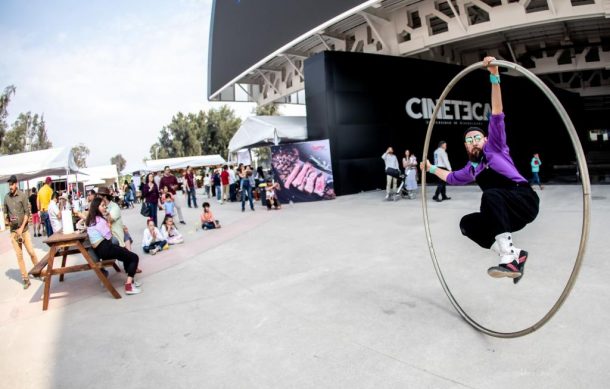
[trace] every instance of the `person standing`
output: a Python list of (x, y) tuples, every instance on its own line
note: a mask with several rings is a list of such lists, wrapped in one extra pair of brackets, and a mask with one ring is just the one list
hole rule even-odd
[(397, 185), (397, 180), (400, 174), (398, 161), (393, 151), (393, 147), (388, 147), (387, 151), (380, 157), (384, 160), (385, 165), (386, 179), (387, 182), (386, 187), (386, 200), (390, 199), (390, 195), (396, 193)]
[(405, 156), (402, 161), (405, 172), (405, 186), (407, 193), (409, 199), (414, 199), (417, 188), (417, 160), (415, 155), (408, 150), (405, 150)]
[(231, 202), (233, 202), (237, 201), (237, 184), (238, 178), (233, 166), (229, 166), (229, 198)]
[(537, 184), (541, 190), (543, 190), (543, 186), (542, 186), (540, 181), (539, 174), (541, 164), (542, 164), (538, 153), (535, 153), (531, 161), (531, 165), (532, 179), (530, 183), (533, 184), (531, 185)]
[(148, 217), (154, 222), (155, 226), (157, 226), (157, 209), (159, 201), (159, 190), (157, 185), (154, 180), (154, 176), (153, 173), (149, 173), (146, 177), (145, 181), (142, 188), (142, 196), (144, 201), (145, 201), (149, 211)]
[(160, 181), (160, 188), (167, 187), (174, 198), (176, 200), (175, 205), (175, 210), (177, 213), (179, 220), (181, 224), (185, 224), (180, 205), (177, 197), (176, 196), (176, 192), (179, 186), (177, 178), (171, 173), (169, 166), (165, 166), (164, 174)]
[[(440, 141), (438, 147), (434, 153), (434, 165), (447, 171), (452, 171), (451, 165), (449, 161), (448, 155), (446, 151), (447, 145), (446, 141)], [(433, 197), (433, 200), (440, 202), (444, 200), (450, 200), (451, 198), (446, 195), (446, 182), (442, 179), (438, 182), (436, 191)]]
[(252, 193), (252, 186), (250, 178), (252, 177), (252, 171), (248, 167), (244, 167), (240, 173), (240, 186), (242, 190), (241, 199), (241, 204), (242, 212), (246, 211), (245, 210), (245, 199), (247, 195), (251, 211), (255, 210), (253, 202)]
[(187, 198), (187, 204), (190, 209), (191, 207), (191, 199), (194, 208), (197, 208), (196, 192), (195, 179), (193, 172), (192, 166), (187, 166), (185, 176), (185, 186)]
[(222, 188), (222, 192), (221, 203), (225, 202), (229, 200), (229, 191), (230, 187), (229, 186), (230, 182), (229, 178), (228, 167), (227, 165), (224, 165), (221, 172), (220, 176)]
[(209, 173), (206, 173), (203, 180), (204, 189), (206, 194), (208, 200), (210, 198), (211, 182)]
[(51, 236), (53, 233), (48, 213), (48, 208), (53, 194), (53, 190), (51, 187), (52, 179), (46, 176), (45, 183), (39, 191), (37, 201), (37, 207), (40, 213), (41, 221), (44, 227), (46, 236)]
[(34, 237), (42, 236), (41, 229), (41, 222), (37, 202), (38, 204), (37, 197), (36, 188), (31, 188), (31, 194), (28, 199), (30, 204), (30, 209), (32, 217), (32, 221), (34, 232)]
[(220, 167), (216, 169), (215, 169), (212, 180), (213, 182), (213, 186), (212, 190), (216, 197), (218, 202), (222, 204), (222, 187), (221, 183), (220, 172), (221, 168)]
[(24, 245), (34, 266), (38, 263), (38, 259), (32, 245), (28, 223), (31, 214), (27, 196), (18, 189), (17, 178), (13, 175), (8, 179), (9, 188), (9, 192), (5, 198), (4, 209), (6, 221), (10, 227), (10, 237), (13, 248), (16, 254), (18, 263), (22, 277), (23, 287), (26, 290), (30, 285), (29, 277), (24, 263), (22, 246)]

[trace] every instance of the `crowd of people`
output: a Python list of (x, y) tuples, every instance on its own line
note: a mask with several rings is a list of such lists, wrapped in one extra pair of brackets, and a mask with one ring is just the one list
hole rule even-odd
[[(125, 180), (121, 187), (100, 187), (97, 191), (93, 189), (87, 191), (83, 198), (79, 192), (54, 190), (52, 179), (48, 176), (39, 190), (31, 188), (29, 195), (19, 190), (17, 180), (14, 176), (9, 179), (9, 193), (5, 201), (5, 213), (11, 232), (11, 239), (18, 261), (24, 288), (31, 286), (23, 257), (23, 245), (35, 266), (38, 261), (29, 231), (30, 224), (35, 237), (51, 236), (55, 233), (62, 233), (67, 222), (72, 224), (75, 230), (87, 232), (91, 246), (89, 252), (95, 260), (104, 259), (117, 259), (123, 263), (128, 277), (125, 283), (125, 294), (139, 294), (141, 285), (134, 276), (140, 272), (138, 255), (133, 252), (133, 240), (130, 231), (123, 221), (122, 209), (133, 208), (138, 201), (142, 203), (141, 213), (146, 216), (146, 226), (142, 231), (142, 251), (152, 255), (185, 241), (175, 222), (186, 225), (182, 211), (185, 201), (189, 208), (197, 208), (197, 181), (193, 170), (189, 165), (179, 179), (167, 166), (162, 173), (148, 173), (142, 183), (138, 192), (132, 180)], [(247, 201), (251, 210), (255, 211), (254, 200), (260, 200), (269, 209), (281, 207), (276, 194), (278, 186), (265, 177), (262, 167), (253, 172), (252, 167), (239, 164), (236, 168), (225, 165), (213, 169), (202, 176), (204, 196), (210, 199), (216, 196), (219, 204), (241, 201), (242, 212)], [(202, 230), (218, 229), (222, 226), (212, 211), (209, 200), (202, 203), (199, 221)], [(164, 217), (159, 227), (159, 212)], [(105, 269), (101, 269), (104, 274), (109, 275)]]

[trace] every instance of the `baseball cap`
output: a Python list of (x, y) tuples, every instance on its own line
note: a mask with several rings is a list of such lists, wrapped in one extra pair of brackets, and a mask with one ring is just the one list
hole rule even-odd
[(46, 183), (48, 184), (52, 182), (52, 181), (51, 177), (46, 177), (45, 182)]
[(18, 181), (16, 176), (15, 175), (11, 175), (8, 180), (7, 182), (10, 184), (16, 183)]

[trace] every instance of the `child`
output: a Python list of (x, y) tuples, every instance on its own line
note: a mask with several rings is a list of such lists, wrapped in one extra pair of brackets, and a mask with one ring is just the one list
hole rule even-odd
[(204, 202), (203, 205), (203, 212), (201, 216), (202, 228), (203, 229), (212, 229), (219, 228), (221, 227), (219, 223), (219, 221), (214, 219), (214, 216), (210, 209), (210, 205), (208, 202)]
[(159, 230), (155, 225), (153, 220), (150, 217), (147, 221), (147, 228), (145, 229), (143, 234), (142, 245), (144, 252), (154, 255), (160, 250), (169, 248), (167, 242), (162, 234)]
[(277, 210), (277, 209), (281, 209), (281, 205), (278, 200), (275, 191), (278, 185), (271, 182), (271, 180), (267, 180), (267, 185), (265, 189), (266, 193), (266, 205), (268, 210), (271, 210), (272, 206)]
[(167, 193), (163, 196), (165, 197), (165, 202), (164, 200), (163, 205), (165, 212), (166, 217), (168, 216), (173, 217), (174, 213), (175, 203), (174, 205), (173, 199), (171, 193)]
[(180, 244), (184, 242), (183, 236), (180, 233), (175, 226), (173, 219), (170, 215), (166, 215), (163, 221), (161, 228), (161, 232), (166, 240), (168, 244), (172, 245), (176, 244)]

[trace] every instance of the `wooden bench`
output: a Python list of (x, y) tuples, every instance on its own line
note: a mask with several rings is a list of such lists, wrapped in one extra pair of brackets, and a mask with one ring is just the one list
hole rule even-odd
[[(120, 295), (101, 271), (102, 268), (112, 266), (117, 272), (121, 272), (114, 259), (95, 262), (87, 250), (90, 245), (88, 241), (88, 237), (86, 233), (76, 233), (68, 234), (57, 233), (42, 241), (49, 246), (50, 250), (29, 273), (33, 276), (38, 277), (42, 276), (44, 280), (43, 310), (47, 310), (49, 302), (51, 279), (53, 275), (60, 275), (60, 282), (64, 280), (64, 275), (68, 273), (91, 270), (93, 271), (104, 286), (112, 295), (115, 299), (121, 299)], [(86, 264), (66, 266), (67, 256), (75, 254), (81, 254), (85, 260)], [(61, 267), (54, 267), (54, 261), (56, 257), (62, 257)]]
[[(28, 272), (32, 277), (43, 278), (46, 276), (46, 268), (48, 264), (50, 251)], [(56, 252), (54, 257), (62, 257), (62, 267), (65, 267), (66, 261), (68, 255), (79, 254), (80, 250), (75, 246), (73, 247), (66, 247)], [(105, 260), (94, 262), (97, 268), (113, 267), (118, 272), (122, 272), (113, 258), (109, 260)], [(89, 264), (84, 264), (73, 267), (74, 270), (70, 272), (90, 270)], [(60, 282), (63, 282), (65, 273), (60, 273)], [(90, 246), (90, 245), (85, 244), (84, 246), (87, 250)], [(80, 270), (76, 269), (81, 268)]]

